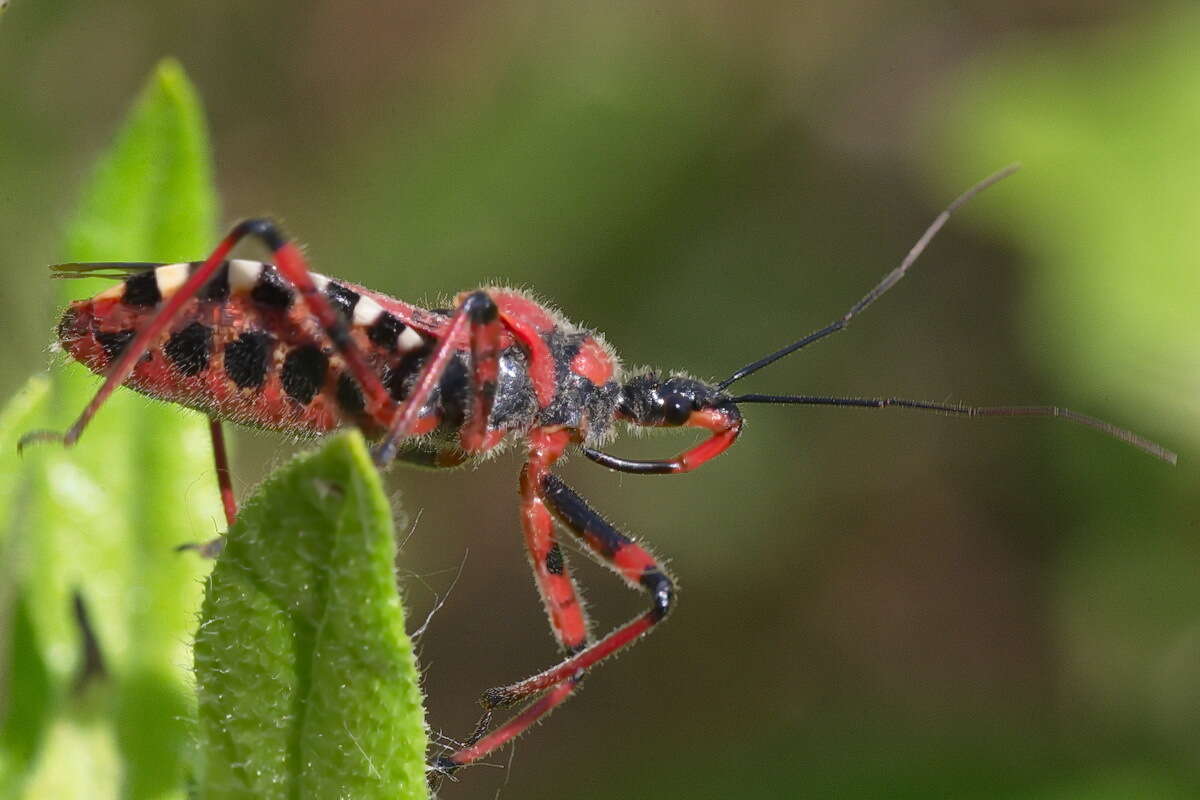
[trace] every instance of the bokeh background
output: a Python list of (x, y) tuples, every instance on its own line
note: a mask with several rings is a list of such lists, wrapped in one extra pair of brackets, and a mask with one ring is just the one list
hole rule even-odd
[[(1200, 794), (1200, 474), (1191, 455), (1200, 443), (1200, 61), (1200, 15), (1193, 3), (1021, 0), (1012, 3), (776, 2), (553, 3), (549, 2), (200, 2), (15, 0), (0, 21), (0, 395), (47, 365), (55, 306), (48, 276), (81, 182), (155, 61), (176, 55), (207, 102), (225, 221), (270, 212), (305, 242), (318, 269), (415, 301), (491, 282), (528, 287), (607, 336), (631, 365), (652, 364), (714, 378), (837, 317), (897, 261), (940, 207), (974, 180), (1015, 159), (1026, 167), (957, 216), (911, 276), (846, 332), (745, 381), (745, 391), (881, 395), (986, 403), (1052, 402), (1135, 428), (1183, 453), (1176, 469), (1089, 431), (1047, 420), (964, 421), (903, 412), (751, 407), (745, 437), (729, 454), (687, 478), (619, 477), (576, 458), (562, 472), (611, 518), (650, 542), (680, 578), (681, 605), (665, 628), (592, 676), (582, 694), (509, 752), (442, 789), (443, 798), (760, 797), (1190, 798)], [(462, 572), (419, 644), (433, 729), (460, 737), (474, 725), (478, 692), (544, 667), (555, 655), (522, 555), (515, 505), (516, 454), (468, 471), (435, 475), (397, 469), (388, 478), (413, 523), (400, 562), (414, 628)], [(301, 444), (273, 434), (238, 433), (237, 484), (244, 491)], [(575, 557), (601, 628), (635, 613), (641, 600)], [(675, 453), (688, 439), (679, 435), (623, 442), (612, 449), (632, 456)]]

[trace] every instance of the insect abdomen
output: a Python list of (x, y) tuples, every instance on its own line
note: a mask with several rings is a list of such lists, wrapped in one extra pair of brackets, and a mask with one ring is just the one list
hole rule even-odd
[[(343, 361), (329, 345), (323, 332), (271, 265), (237, 260), (226, 263), (195, 299), (188, 301), (159, 341), (153, 342), (124, 385), (148, 395), (246, 424), (298, 432), (322, 433), (345, 424), (363, 422), (364, 402), (356, 382), (347, 374)], [(172, 264), (140, 272), (94, 298), (71, 303), (57, 330), (64, 349), (94, 372), (103, 373), (195, 268), (196, 264)], [(361, 349), (384, 379), (401, 386), (397, 371), (411, 365), (428, 340), (366, 294), (326, 278), (313, 276), (334, 307), (344, 315)]]

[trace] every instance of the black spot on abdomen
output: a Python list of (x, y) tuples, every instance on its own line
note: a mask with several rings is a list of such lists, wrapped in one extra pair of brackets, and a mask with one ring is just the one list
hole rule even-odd
[(275, 267), (265, 264), (251, 293), (253, 301), (264, 307), (282, 310), (287, 309), (293, 301), (293, 292)]
[(325, 288), (325, 294), (330, 304), (340, 315), (344, 321), (349, 322), (352, 318), (355, 307), (360, 297), (358, 293), (334, 281), (330, 281)]
[(348, 414), (359, 414), (365, 410), (365, 400), (356, 380), (348, 374), (343, 373), (338, 379), (336, 391), (336, 400), (342, 411)]
[(384, 311), (379, 317), (367, 330), (368, 338), (372, 343), (393, 352), (397, 349), (399, 336), (405, 330), (406, 326), (399, 318), (389, 312)]
[(284, 361), (281, 377), (281, 383), (286, 393), (306, 406), (323, 386), (329, 359), (317, 346), (307, 345), (291, 350)]
[(115, 332), (96, 332), (95, 337), (103, 349), (110, 363), (116, 360), (136, 335), (136, 330), (129, 329)]
[(207, 369), (212, 340), (212, 330), (199, 322), (194, 322), (173, 334), (164, 347), (164, 353), (173, 366), (184, 376), (194, 376)]
[(240, 389), (261, 387), (265, 380), (268, 360), (273, 342), (272, 336), (262, 332), (248, 332), (226, 345), (224, 352), (224, 367), (227, 375)]
[(161, 300), (161, 296), (154, 268), (129, 277), (125, 280), (122, 300), (126, 305), (144, 307), (153, 307)]

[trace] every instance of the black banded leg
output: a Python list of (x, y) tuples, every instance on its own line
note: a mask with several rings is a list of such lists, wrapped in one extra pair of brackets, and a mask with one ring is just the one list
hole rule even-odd
[(548, 507), (594, 555), (624, 578), (631, 586), (647, 591), (651, 596), (651, 607), (647, 612), (557, 665), (524, 681), (487, 692), (482, 703), (490, 710), (515, 704), (539, 695), (532, 704), (495, 731), (448, 757), (438, 758), (437, 768), (446, 773), (478, 760), (515, 738), (564, 701), (574, 692), (588, 668), (631, 644), (665, 618), (674, 605), (674, 586), (668, 575), (646, 550), (616, 529), (586, 504), (582, 498), (554, 475), (547, 473), (541, 479), (541, 496)]
[(542, 494), (549, 508), (598, 560), (619, 574), (631, 587), (647, 592), (652, 600), (650, 609), (572, 657), (545, 671), (515, 684), (490, 690), (483, 697), (484, 706), (493, 708), (511, 705), (559, 683), (628, 646), (663, 620), (674, 607), (675, 591), (672, 579), (648, 551), (615, 528), (558, 477), (548, 472), (542, 479)]

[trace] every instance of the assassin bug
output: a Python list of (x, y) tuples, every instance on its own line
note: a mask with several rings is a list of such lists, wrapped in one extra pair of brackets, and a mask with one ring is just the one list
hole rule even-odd
[[(298, 248), (268, 219), (238, 223), (205, 261), (167, 265), (142, 263), (68, 264), (56, 268), (66, 276), (108, 271), (124, 281), (95, 297), (70, 304), (59, 325), (58, 336), (65, 350), (106, 380), (67, 433), (33, 432), (22, 441), (53, 439), (72, 446), (105, 399), (122, 383), (143, 393), (198, 409), (211, 417), (220, 488), (231, 525), (236, 512), (219, 420), (315, 434), (353, 423), (378, 440), (372, 454), (381, 468), (396, 460), (434, 468), (459, 466), (514, 438), (528, 445), (520, 480), (521, 517), (525, 543), (552, 630), (565, 656), (561, 662), (527, 679), (485, 692), (482, 702), (488, 712), (475, 735), (458, 751), (438, 759), (434, 769), (445, 774), (479, 759), (515, 737), (570, 696), (589, 668), (639, 639), (665, 618), (674, 606), (674, 583), (650, 552), (611, 525), (550, 469), (571, 445), (602, 466), (633, 474), (683, 474), (701, 466), (731, 447), (743, 429), (740, 405), (760, 403), (883, 408), (893, 406), (967, 416), (1057, 416), (1088, 426), (1173, 463), (1175, 454), (1127, 430), (1062, 408), (1037, 406), (974, 407), (903, 399), (730, 393), (731, 385), (822, 338), (835, 334), (900, 280), (957, 208), (1016, 169), (1015, 165), (992, 175), (962, 194), (934, 220), (898, 266), (839, 319), (713, 383), (651, 371), (623, 378), (617, 357), (598, 334), (576, 326), (517, 290), (486, 288), (459, 294), (452, 309), (429, 310), (310, 272)], [(651, 598), (648, 610), (598, 640), (592, 636), (556, 535), (556, 519), (595, 557)], [(611, 438), (616, 421), (635, 426), (701, 428), (708, 438), (672, 459), (631, 461), (596, 449)], [(227, 258), (247, 237), (260, 240), (273, 254), (275, 264)], [(488, 731), (492, 711), (530, 703), (502, 726)]]

